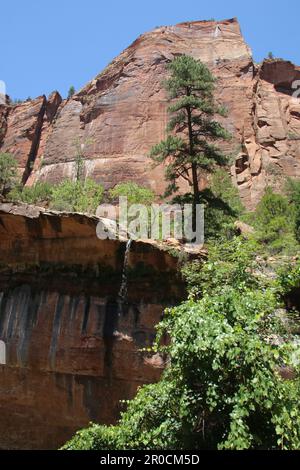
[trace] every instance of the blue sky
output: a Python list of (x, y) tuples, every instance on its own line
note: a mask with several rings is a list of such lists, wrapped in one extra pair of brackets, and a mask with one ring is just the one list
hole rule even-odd
[(49, 1), (33, 0), (1, 0), (0, 7), (2, 45), (1, 55), (0, 80), (6, 81), (7, 93), (14, 99), (23, 99), (49, 93), (56, 88), (64, 97), (71, 84), (78, 89), (100, 72), (105, 66), (140, 34), (157, 26), (175, 24), (182, 21), (208, 19), (224, 19), (238, 16), (244, 37), (252, 49), (256, 61), (260, 61), (271, 51), (278, 57), (283, 57), (300, 65), (300, 29), (299, 24), (300, 0), (287, 0), (283, 2), (264, 0), (239, 1), (235, 0), (113, 0), (109, 1), (93, 0), (53, 0)]

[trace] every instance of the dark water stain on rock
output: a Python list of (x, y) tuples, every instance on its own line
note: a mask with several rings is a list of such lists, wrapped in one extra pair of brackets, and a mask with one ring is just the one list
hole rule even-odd
[(26, 366), (28, 353), (32, 331), (36, 324), (40, 301), (40, 293), (33, 293), (29, 285), (22, 285), (2, 293), (0, 305), (0, 335), (2, 339), (8, 342), (8, 361), (9, 363), (10, 351), (12, 344), (12, 339), (16, 339), (16, 352), (18, 364), (23, 367)]
[(90, 303), (91, 305), (90, 297), (88, 296), (86, 296), (84, 303), (84, 312), (81, 331), (82, 334), (86, 334), (87, 330), (88, 323), (90, 310)]
[(65, 391), (67, 398), (68, 407), (71, 409), (73, 405), (73, 394), (74, 380), (74, 376), (71, 374), (67, 374), (55, 372), (55, 382), (57, 387)]
[(99, 417), (101, 409), (101, 406), (106, 405), (101, 402), (100, 398), (101, 394), (101, 389), (103, 389), (103, 385), (102, 381), (94, 377), (84, 376), (76, 376), (75, 381), (83, 387), (83, 405), (87, 411), (90, 421), (99, 421)]
[(105, 375), (111, 382), (113, 371), (113, 348), (115, 340), (114, 333), (117, 327), (118, 323), (119, 310), (119, 306), (118, 302), (114, 299), (108, 299), (105, 310), (105, 316), (103, 328), (103, 339), (105, 347), (104, 361), (104, 365)]
[(76, 319), (76, 316), (80, 299), (78, 295), (72, 295), (70, 298), (69, 306), (70, 314), (70, 320), (72, 324)]
[(30, 286), (22, 286), (21, 289), (19, 302), (20, 308), (17, 310), (18, 314), (18, 326), (19, 338), (17, 346), (17, 356), (18, 362), (21, 366), (25, 366), (27, 363), (27, 359), (30, 342), (31, 335), (37, 321), (40, 304), (41, 297), (38, 292), (32, 292)]
[(64, 295), (60, 294), (59, 293), (58, 301), (57, 301), (53, 324), (52, 329), (52, 336), (50, 346), (49, 355), (49, 359), (50, 365), (53, 369), (55, 367), (56, 355), (57, 346), (60, 333), (61, 323), (64, 305)]

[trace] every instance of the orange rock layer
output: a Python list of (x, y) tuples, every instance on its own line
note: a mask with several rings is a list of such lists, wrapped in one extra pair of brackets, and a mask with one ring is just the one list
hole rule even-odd
[(292, 84), (300, 78), (300, 69), (289, 62), (281, 60), (267, 60), (260, 67), (253, 62), (251, 51), (244, 41), (237, 19), (218, 21), (199, 21), (158, 28), (141, 36), (121, 54), (100, 74), (69, 100), (62, 100), (56, 92), (48, 100), (44, 97), (0, 110), (1, 133), (0, 138), (0, 150), (14, 153), (18, 159), (25, 183), (30, 184), (38, 180), (57, 181), (75, 174), (75, 158), (79, 145), (85, 161), (85, 174), (92, 177), (107, 188), (121, 181), (133, 180), (153, 188), (158, 194), (164, 190), (164, 184), (161, 168), (153, 169), (147, 156), (152, 145), (164, 137), (167, 118), (167, 97), (161, 83), (166, 75), (166, 63), (179, 54), (188, 54), (206, 63), (217, 78), (216, 91), (217, 99), (229, 109), (229, 117), (223, 122), (234, 137), (226, 148), (233, 158), (232, 175), (244, 202), (250, 208), (254, 208), (267, 185), (281, 187), (286, 176), (300, 177), (300, 101), (293, 94)]
[(0, 338), (6, 345), (7, 364), (0, 367), (0, 449), (58, 448), (77, 431), (92, 421), (112, 424), (118, 417), (121, 409), (120, 400), (132, 398), (138, 386), (158, 379), (164, 365), (161, 358), (140, 351), (152, 344), (155, 333), (155, 325), (159, 322), (165, 307), (179, 302), (183, 295), (183, 288), (176, 275), (177, 259), (149, 243), (133, 242), (129, 258), (127, 302), (121, 303), (118, 294), (121, 284), (125, 244), (114, 240), (99, 240), (96, 236), (96, 219), (77, 215), (63, 215), (10, 205), (1, 205), (0, 212)]

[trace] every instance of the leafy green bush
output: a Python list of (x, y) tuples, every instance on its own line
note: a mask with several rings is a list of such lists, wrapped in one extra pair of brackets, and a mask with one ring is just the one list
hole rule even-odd
[[(198, 264), (198, 275), (195, 263), (185, 266), (185, 276), (189, 279), (190, 299), (179, 306), (167, 310), (158, 330), (154, 351), (169, 355), (168, 365), (159, 383), (140, 388), (135, 399), (130, 401), (117, 426), (92, 426), (88, 429), (79, 431), (70, 442), (65, 445), (65, 449), (242, 449), (299, 449), (300, 445), (299, 370), (299, 349), (285, 330), (284, 324), (275, 312), (281, 305), (279, 297), (281, 291), (276, 282), (267, 284), (256, 273), (250, 245), (243, 246), (239, 237), (210, 253), (208, 261)], [(285, 380), (279, 375), (282, 367), (294, 368), (296, 379)], [(300, 282), (300, 271), (296, 276)], [(166, 336), (169, 340), (165, 346)]]
[(293, 179), (289, 178), (286, 185), (286, 190), (289, 201), (293, 206), (294, 210), (295, 224), (295, 232), (296, 238), (300, 243), (300, 180)]
[(110, 190), (109, 193), (110, 198), (115, 201), (118, 201), (118, 198), (122, 196), (127, 197), (129, 204), (139, 204), (150, 205), (155, 199), (155, 195), (153, 191), (148, 188), (139, 185), (133, 182), (123, 182), (125, 183), (120, 183)]
[(230, 176), (226, 170), (220, 168), (213, 173), (210, 182), (210, 189), (203, 190), (202, 193), (201, 201), (205, 206), (205, 237), (206, 241), (219, 240), (223, 241), (232, 237), (235, 231), (234, 227), (234, 223), (241, 214), (243, 213), (244, 209), (239, 196), (238, 190), (233, 184)]
[(295, 237), (295, 211), (293, 205), (290, 204), (288, 199), (283, 195), (274, 193), (272, 189), (268, 188), (256, 209), (255, 212), (248, 216), (247, 220), (254, 225), (256, 232), (254, 236), (257, 241), (260, 251), (266, 251), (272, 254), (286, 253), (287, 254), (294, 254), (299, 250), (299, 246)]
[(225, 202), (231, 209), (234, 213), (236, 217), (243, 213), (245, 209), (241, 201), (238, 189), (233, 183), (231, 177), (227, 171), (221, 168), (219, 168), (213, 173), (211, 178), (210, 185), (211, 190), (215, 197)]
[(7, 195), (9, 199), (14, 202), (21, 202), (29, 204), (40, 204), (44, 205), (49, 203), (52, 197), (52, 187), (49, 183), (45, 182), (38, 182), (31, 187), (27, 187), (17, 186)]
[(284, 295), (288, 294), (295, 289), (300, 289), (300, 260), (293, 266), (284, 266), (278, 270), (278, 280), (277, 280), (281, 294)]
[(52, 189), (52, 198), (50, 204), (51, 208), (62, 211), (72, 211), (90, 213), (95, 213), (98, 206), (102, 201), (104, 190), (102, 186), (90, 179), (86, 179), (84, 182), (80, 181), (65, 180)]
[(16, 184), (17, 174), (17, 162), (13, 155), (6, 153), (0, 153), (0, 195), (6, 195), (8, 191), (12, 189), (12, 187)]
[(229, 286), (235, 287), (237, 291), (241, 291), (247, 287), (258, 288), (258, 279), (252, 274), (257, 268), (257, 264), (254, 258), (254, 254), (256, 250), (256, 244), (254, 240), (244, 241), (241, 237), (236, 237), (231, 240), (226, 241), (221, 244), (210, 243), (208, 247), (209, 253), (209, 258), (206, 262), (197, 260), (186, 263), (182, 269), (183, 276), (187, 283), (189, 293), (192, 298), (199, 298), (206, 294), (217, 295)]
[(22, 202), (32, 204), (48, 205), (53, 209), (60, 211), (70, 211), (90, 213), (94, 214), (98, 206), (102, 202), (104, 190), (102, 186), (90, 179), (74, 181), (67, 179), (56, 185), (52, 185), (46, 182), (37, 182), (33, 187), (24, 187), (20, 185), (16, 185), (8, 194), (8, 199), (14, 202)]

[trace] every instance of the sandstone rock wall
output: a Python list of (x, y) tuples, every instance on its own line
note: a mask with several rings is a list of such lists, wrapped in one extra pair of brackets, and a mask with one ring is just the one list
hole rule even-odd
[(266, 186), (270, 184), (280, 188), (286, 176), (299, 177), (299, 116), (300, 98), (291, 98), (293, 81), (299, 79), (300, 69), (292, 64), (281, 60), (265, 61), (262, 66), (254, 64), (250, 50), (244, 41), (237, 19), (218, 21), (199, 21), (158, 28), (141, 36), (112, 62), (106, 69), (69, 100), (62, 101), (57, 93), (47, 100), (43, 97), (0, 111), (0, 151), (10, 151), (16, 155), (23, 175), (23, 181), (30, 185), (37, 180), (57, 181), (75, 174), (74, 158), (79, 147), (85, 159), (85, 174), (94, 178), (106, 187), (110, 187), (121, 181), (132, 180), (149, 186), (159, 193), (164, 190), (163, 168), (153, 169), (147, 156), (152, 145), (164, 137), (167, 118), (167, 97), (161, 84), (166, 75), (166, 63), (179, 54), (188, 54), (207, 63), (217, 78), (216, 97), (229, 109), (229, 117), (223, 121), (233, 136), (232, 142), (224, 147), (233, 158), (232, 174), (245, 204), (251, 209), (256, 205)]
[(166, 306), (178, 302), (183, 296), (183, 288), (175, 274), (177, 259), (147, 243), (133, 243), (129, 258), (128, 299), (121, 306), (118, 297), (122, 275), (125, 244), (114, 240), (101, 241), (96, 238), (96, 219), (78, 215), (62, 215), (9, 205), (1, 205), (0, 213), (0, 339), (6, 343), (7, 364), (0, 367), (0, 449), (23, 449), (58, 448), (78, 430), (91, 422), (113, 423), (120, 414), (120, 400), (133, 397), (138, 386), (158, 379), (164, 366), (162, 358), (143, 353), (139, 349), (152, 345), (156, 327)]

